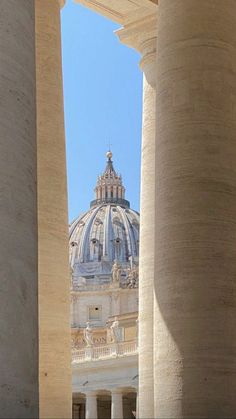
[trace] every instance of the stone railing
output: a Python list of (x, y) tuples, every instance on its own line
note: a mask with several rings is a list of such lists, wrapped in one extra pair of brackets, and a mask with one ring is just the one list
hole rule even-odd
[(137, 353), (137, 344), (136, 340), (131, 341), (127, 341), (96, 346), (92, 346), (72, 351), (72, 364), (82, 363), (84, 362), (100, 360), (106, 359), (126, 356), (133, 355)]

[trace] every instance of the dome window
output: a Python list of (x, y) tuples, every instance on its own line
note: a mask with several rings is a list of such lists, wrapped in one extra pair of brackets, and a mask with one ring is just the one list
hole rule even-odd
[(78, 245), (78, 243), (74, 241), (72, 242), (71, 243), (71, 247), (74, 247)]
[(97, 218), (94, 223), (94, 224), (98, 226), (99, 225), (104, 223), (100, 220), (102, 219)]

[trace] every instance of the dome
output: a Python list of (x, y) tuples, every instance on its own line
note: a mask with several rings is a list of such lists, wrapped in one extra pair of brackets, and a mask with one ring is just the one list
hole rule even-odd
[(125, 198), (125, 189), (123, 185), (121, 176), (116, 173), (113, 166), (112, 157), (112, 152), (107, 153), (108, 161), (104, 173), (98, 177), (97, 184), (95, 189), (96, 199), (91, 202), (89, 210), (77, 218), (70, 226), (69, 234), (70, 254), (70, 264), (74, 278), (86, 278), (101, 277), (101, 279), (111, 275), (112, 267), (115, 262), (124, 268), (132, 268), (134, 264), (138, 264), (139, 242), (139, 214), (134, 210), (130, 209), (130, 204)]
[(80, 263), (97, 262), (104, 260), (111, 262), (115, 260), (122, 262), (128, 262), (130, 257), (138, 257), (139, 221), (139, 216), (137, 212), (114, 204), (107, 204), (103, 204), (92, 208), (73, 222), (70, 229), (71, 263), (76, 260)]

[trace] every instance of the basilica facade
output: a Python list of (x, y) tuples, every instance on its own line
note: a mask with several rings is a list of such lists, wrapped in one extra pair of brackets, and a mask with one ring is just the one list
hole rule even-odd
[(138, 272), (139, 254), (139, 213), (130, 208), (130, 203), (125, 198), (125, 189), (120, 175), (115, 171), (112, 160), (112, 154), (110, 150), (107, 154), (107, 162), (104, 172), (98, 177), (95, 189), (95, 199), (91, 202), (89, 210), (74, 220), (70, 226), (70, 237), (69, 241), (70, 253), (71, 281), (71, 320), (72, 342), (72, 369), (73, 419), (101, 419), (120, 418), (133, 419), (136, 414), (136, 398), (138, 386), (138, 292), (139, 276)]

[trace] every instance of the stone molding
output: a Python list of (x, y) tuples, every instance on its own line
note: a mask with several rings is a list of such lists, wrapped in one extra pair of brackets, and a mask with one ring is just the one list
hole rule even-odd
[(150, 85), (155, 86), (155, 80), (156, 76), (155, 71), (156, 55), (157, 33), (157, 7), (155, 13), (145, 16), (138, 20), (136, 20), (127, 24), (122, 28), (115, 31), (121, 43), (131, 48), (133, 48), (141, 54), (140, 68), (145, 74), (147, 80)]
[(122, 28), (117, 30), (116, 33), (122, 43), (136, 50), (141, 53), (142, 57), (140, 64), (142, 70), (146, 62), (153, 61), (155, 60), (156, 52), (157, 28), (157, 12), (150, 15), (138, 20), (129, 23)]
[(81, 4), (90, 9), (96, 12), (117, 23), (124, 25), (134, 20), (137, 20), (152, 13), (154, 13), (157, 7), (157, 0), (136, 0), (135, 2), (132, 0), (73, 0), (77, 3)]

